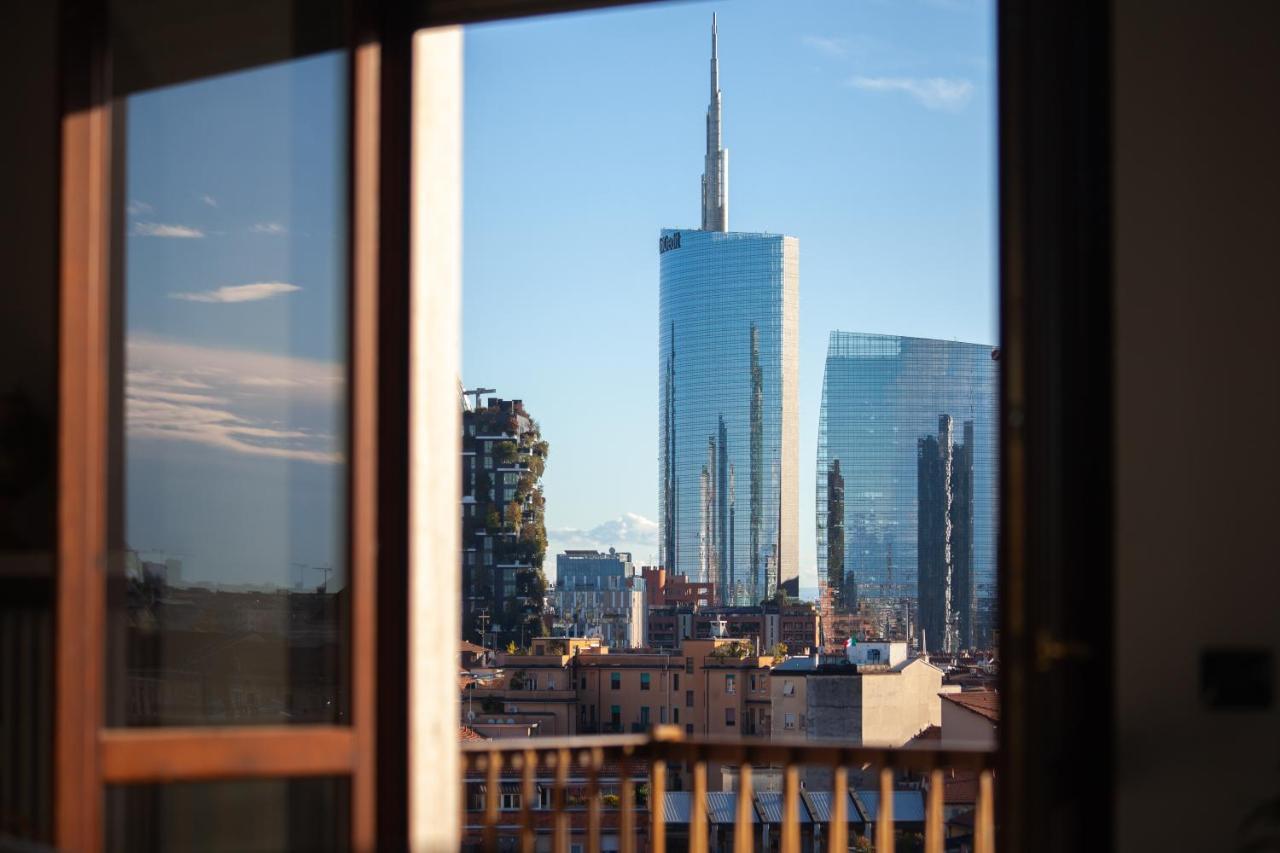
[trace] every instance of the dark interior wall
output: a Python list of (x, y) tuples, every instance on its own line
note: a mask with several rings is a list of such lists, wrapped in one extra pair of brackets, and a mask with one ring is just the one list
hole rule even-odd
[(0, 848), (7, 837), (49, 840), (51, 833), (52, 698), (53, 694), (52, 612), (55, 515), (56, 381), (58, 149), (57, 3), (0, 3), (0, 31), (9, 34), (2, 52), (3, 108), (8, 120), (0, 137), (0, 619)]
[[(1200, 657), (1205, 648), (1231, 645), (1270, 649), (1269, 677), (1275, 683), (1280, 636), (1280, 453), (1280, 175), (1280, 4), (1261, 2), (1149, 2), (1118, 0), (1114, 6), (1116, 552), (1116, 679), (1117, 727), (1116, 850), (1244, 850), (1246, 839), (1266, 834), (1240, 828), (1248, 813), (1269, 800), (1280, 816), (1280, 714), (1274, 702), (1265, 710), (1214, 710), (1201, 698)], [(1272, 818), (1270, 847), (1280, 850), (1280, 817)]]

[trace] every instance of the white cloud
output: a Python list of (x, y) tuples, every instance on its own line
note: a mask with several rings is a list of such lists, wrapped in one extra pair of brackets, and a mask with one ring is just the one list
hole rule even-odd
[(864, 77), (859, 75), (848, 82), (851, 87), (867, 91), (901, 93), (909, 95), (926, 108), (936, 110), (957, 111), (963, 108), (971, 98), (974, 86), (969, 80), (953, 78)]
[(288, 232), (285, 226), (276, 222), (268, 222), (266, 223), (256, 223), (249, 229), (253, 233), (272, 235), (282, 235)]
[[(548, 540), (559, 551), (567, 549), (605, 549), (613, 547), (623, 550), (637, 546), (656, 547), (658, 539), (658, 523), (638, 514), (628, 512), (617, 518), (606, 521), (590, 529), (570, 528), (559, 528), (548, 531)], [(635, 554), (635, 559), (642, 559), (647, 555)], [(549, 553), (556, 553), (549, 547)]]
[(139, 200), (132, 200), (127, 205), (126, 210), (129, 215), (136, 215), (153, 212), (153, 209), (151, 205)]
[(218, 204), (217, 200), (213, 197), (207, 194), (201, 196), (202, 202), (208, 206), (215, 208), (217, 208)]
[(220, 287), (212, 290), (195, 292), (177, 292), (169, 294), (170, 298), (186, 301), (205, 303), (237, 303), (266, 300), (281, 295), (301, 290), (299, 286), (281, 282), (264, 282)]
[(811, 35), (803, 37), (803, 43), (826, 55), (834, 57), (845, 57), (849, 51), (849, 40), (844, 38)]
[[(336, 464), (343, 461), (337, 432), (344, 381), (340, 364), (241, 350), (224, 350), (135, 337), (128, 342), (126, 384), (126, 436), (131, 440), (187, 441), (244, 455), (272, 457), (321, 464)], [(308, 411), (312, 417), (310, 426), (301, 420)]]
[(183, 225), (165, 224), (146, 222), (141, 222), (134, 224), (133, 235), (148, 237), (175, 238), (184, 238), (188, 239), (203, 238), (205, 235), (203, 231), (197, 228)]

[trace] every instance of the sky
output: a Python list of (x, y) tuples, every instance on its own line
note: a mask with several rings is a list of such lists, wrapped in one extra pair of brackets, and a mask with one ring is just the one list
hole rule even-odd
[(658, 231), (699, 225), (711, 14), (718, 13), (724, 145), (729, 151), (730, 228), (796, 235), (800, 244), (801, 588), (815, 587), (814, 473), (823, 366), (828, 336), (833, 328), (997, 344), (995, 34), (991, 0), (794, 0), (681, 3), (481, 25), (465, 32), (463, 382), (524, 400), (552, 448), (544, 478), (550, 556), (566, 548), (619, 548), (647, 565), (658, 552)]
[(346, 65), (343, 56), (330, 54), (132, 96), (126, 104), (125, 278), (126, 543), (146, 560), (180, 559), (186, 582), (286, 586), (344, 583), (344, 467), (346, 271)]
[[(729, 151), (731, 228), (792, 234), (800, 242), (801, 583), (814, 586), (814, 468), (823, 361), (829, 330), (867, 331), (996, 343), (994, 15), (990, 0), (793, 0), (716, 2), (687, 2), (475, 26), (465, 32), (463, 382), (525, 401), (552, 446), (545, 477), (549, 549), (615, 546), (647, 564), (657, 552), (658, 457), (658, 230), (698, 225), (711, 12), (719, 14), (724, 143)], [(346, 60), (334, 53), (130, 96), (126, 111), (126, 541), (148, 558), (180, 558), (187, 582), (286, 584), (343, 583), (346, 264)]]

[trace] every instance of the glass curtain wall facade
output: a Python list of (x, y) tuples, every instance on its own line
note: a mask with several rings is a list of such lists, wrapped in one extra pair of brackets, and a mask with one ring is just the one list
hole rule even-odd
[(660, 239), (659, 373), (660, 377), (660, 534), (663, 566), (694, 580), (716, 582), (716, 600), (726, 604), (757, 603), (798, 574), (798, 239), (781, 235), (664, 229)]
[[(918, 617), (906, 620), (911, 634), (920, 638), (921, 620), (937, 626), (927, 630), (929, 649), (940, 649), (949, 637), (957, 648), (989, 647), (995, 607), (998, 438), (997, 433), (998, 353), (991, 345), (835, 331), (830, 334), (819, 422), (816, 480), (816, 519), (818, 578), (835, 588), (837, 600), (848, 604), (898, 598), (918, 607)], [(948, 620), (946, 577), (952, 578)]]

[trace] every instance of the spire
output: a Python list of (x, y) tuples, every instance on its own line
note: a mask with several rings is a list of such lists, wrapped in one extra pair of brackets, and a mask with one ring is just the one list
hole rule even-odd
[(710, 101), (706, 118), (707, 141), (702, 180), (702, 230), (728, 231), (728, 152), (721, 147), (721, 93), (719, 87), (718, 42), (717, 16), (713, 13), (710, 68)]

